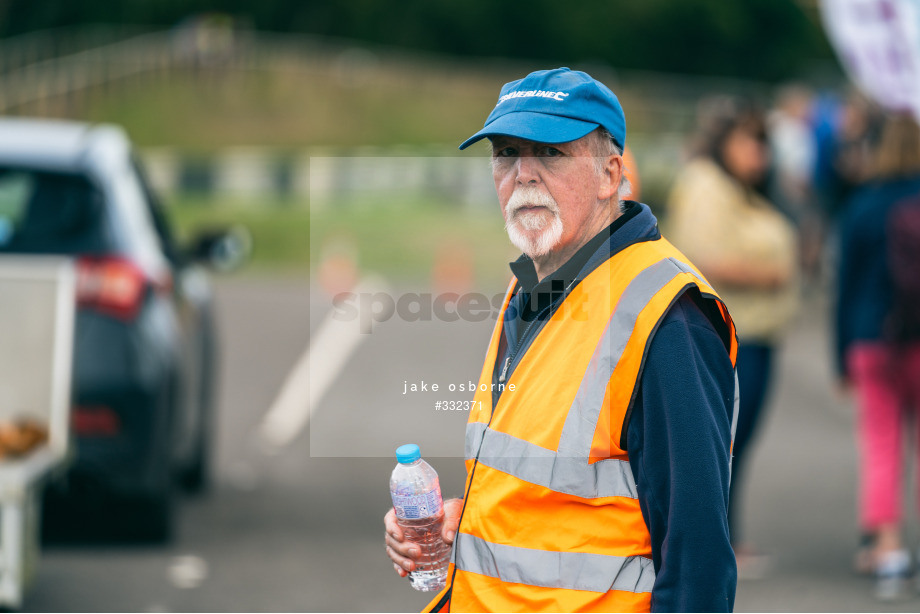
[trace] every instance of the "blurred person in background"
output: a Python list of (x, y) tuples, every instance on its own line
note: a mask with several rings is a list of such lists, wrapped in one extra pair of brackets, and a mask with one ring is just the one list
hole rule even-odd
[[(814, 106), (813, 127), (815, 133), (816, 153), (813, 182), (820, 213), (820, 228), (819, 232), (822, 264), (818, 272), (832, 273), (837, 268), (838, 227), (840, 215), (851, 196), (868, 179), (872, 143), (877, 142), (881, 117), (879, 109), (858, 92), (851, 91), (842, 100), (832, 94), (826, 94), (818, 98)], [(829, 282), (830, 274), (823, 278)]]
[(769, 142), (773, 157), (773, 171), (770, 178), (769, 197), (793, 222), (799, 230), (801, 268), (809, 281), (816, 281), (819, 271), (821, 251), (821, 215), (820, 206), (813, 185), (817, 154), (817, 145), (815, 132), (811, 123), (811, 116), (814, 96), (806, 86), (792, 84), (779, 89), (774, 107), (767, 116), (767, 123)]
[(823, 207), (831, 228), (831, 232), (850, 197), (869, 177), (870, 160), (873, 143), (877, 141), (881, 118), (878, 109), (859, 93), (851, 91), (840, 105), (832, 111), (831, 125), (832, 131), (824, 137), (829, 140), (819, 152), (825, 159), (816, 164), (817, 182), (823, 202)]
[(736, 368), (741, 392), (737, 430), (734, 442), (729, 511), (730, 534), (738, 563), (739, 578), (761, 576), (768, 560), (743, 540), (741, 524), (741, 503), (751, 445), (761, 419), (772, 377), (775, 351), (793, 316), (797, 302), (797, 245), (795, 227), (764, 195), (770, 157), (763, 113), (751, 102), (730, 98), (714, 98), (702, 108), (702, 129), (695, 142), (698, 150), (678, 176), (669, 198), (665, 235), (694, 262), (727, 302), (736, 324), (740, 341)]
[(920, 126), (908, 115), (893, 115), (885, 120), (880, 141), (867, 169), (873, 180), (853, 196), (841, 218), (836, 317), (837, 369), (843, 389), (854, 387), (858, 411), (856, 425), (860, 458), (859, 521), (864, 537), (857, 568), (872, 570), (877, 576), (876, 595), (883, 600), (901, 596), (910, 567), (910, 557), (902, 542), (901, 479), (903, 466), (902, 442), (907, 435), (916, 442), (920, 399)]
[(623, 156), (625, 180), (629, 188), (627, 192), (621, 196), (623, 200), (630, 200), (641, 201), (641, 180), (638, 168), (638, 164), (630, 147), (626, 146), (623, 151)]
[(772, 180), (775, 185), (776, 204), (795, 220), (801, 219), (811, 202), (811, 183), (816, 154), (815, 136), (810, 124), (810, 116), (812, 100), (811, 92), (803, 86), (790, 85), (780, 89), (776, 97), (776, 103), (767, 116), (767, 129), (770, 147), (774, 155)]

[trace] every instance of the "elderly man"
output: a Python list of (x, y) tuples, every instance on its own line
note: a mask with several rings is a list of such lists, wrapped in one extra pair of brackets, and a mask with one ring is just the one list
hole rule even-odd
[[(624, 189), (622, 153), (627, 132), (619, 99), (605, 86), (584, 73), (562, 68), (537, 72), (505, 85), (485, 127), (461, 145), (461, 149), (485, 137), (491, 141), (493, 177), (510, 239), (524, 254), (510, 266), (514, 275), (489, 346), (474, 405), (484, 409), (471, 413), (466, 436), (467, 479), (464, 499), (447, 501), (443, 540), (454, 545), (446, 589), (429, 604), (430, 611), (730, 611), (734, 603), (736, 571), (726, 520), (730, 473), (730, 450), (737, 404), (734, 365), (737, 343), (729, 314), (718, 295), (686, 258), (661, 236), (648, 206), (617, 198)], [(418, 546), (404, 540), (391, 509), (385, 519), (387, 550), (400, 576), (414, 569)]]

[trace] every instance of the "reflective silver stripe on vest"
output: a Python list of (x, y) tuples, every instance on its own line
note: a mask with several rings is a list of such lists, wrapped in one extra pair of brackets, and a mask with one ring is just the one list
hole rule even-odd
[(616, 496), (637, 498), (635, 480), (628, 462), (616, 459), (604, 459), (589, 465), (585, 459), (559, 456), (553, 451), (501, 432), (489, 429), (482, 423), (470, 423), (467, 427), (467, 458), (476, 458), (477, 450), (479, 463), (533, 484), (539, 485), (554, 491), (584, 498), (594, 498)]
[(485, 432), (487, 428), (487, 424), (480, 422), (471, 422), (467, 424), (465, 436), (465, 459), (474, 459), (478, 455), (480, 446)]
[(615, 590), (639, 593), (651, 592), (655, 581), (653, 561), (641, 556), (623, 557), (584, 553), (547, 551), (495, 544), (468, 534), (459, 534), (455, 546), (455, 565), (461, 570), (500, 579), (506, 582), (553, 588), (591, 591), (601, 593)]
[(698, 279), (697, 275), (686, 265), (670, 258), (659, 261), (640, 272), (626, 287), (614, 311), (589, 363), (576, 396), (568, 413), (560, 439), (558, 455), (577, 458), (588, 458), (607, 386), (632, 335), (639, 315), (657, 293), (681, 273), (690, 273)]

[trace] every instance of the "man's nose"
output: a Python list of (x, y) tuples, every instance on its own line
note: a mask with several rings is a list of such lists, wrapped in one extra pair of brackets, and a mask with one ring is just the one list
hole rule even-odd
[(539, 161), (536, 156), (522, 155), (517, 158), (516, 182), (521, 185), (530, 185), (538, 183), (539, 179), (538, 165)]

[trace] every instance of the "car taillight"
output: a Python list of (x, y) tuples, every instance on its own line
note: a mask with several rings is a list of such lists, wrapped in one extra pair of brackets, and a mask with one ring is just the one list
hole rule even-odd
[(135, 317), (143, 301), (145, 290), (150, 286), (155, 286), (135, 264), (125, 259), (106, 257), (81, 257), (77, 263), (77, 301), (80, 306), (93, 308), (99, 311), (122, 319), (129, 320)]
[(107, 406), (76, 406), (72, 408), (71, 420), (74, 433), (81, 436), (94, 437), (100, 436), (104, 437), (117, 435), (121, 429), (121, 421), (116, 412)]

